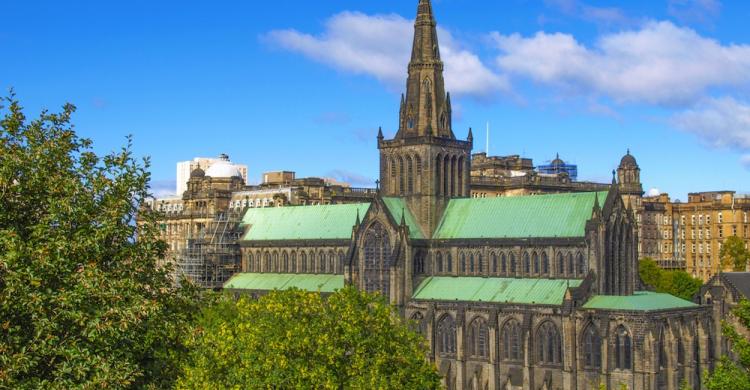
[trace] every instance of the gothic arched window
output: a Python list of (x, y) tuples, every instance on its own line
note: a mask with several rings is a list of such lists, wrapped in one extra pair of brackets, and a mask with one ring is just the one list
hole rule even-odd
[(516, 257), (514, 253), (511, 253), (510, 256), (510, 270), (509, 270), (511, 274), (516, 274), (517, 272), (517, 264)]
[(437, 272), (442, 273), (443, 271), (443, 258), (441, 253), (439, 252), (437, 252), (435, 257), (436, 259), (436, 264)]
[(500, 263), (501, 265), (500, 269), (502, 274), (505, 275), (507, 272), (508, 271), (507, 266), (507, 261), (505, 253), (501, 254), (501, 259)]
[(368, 292), (379, 292), (387, 299), (390, 295), (390, 263), (389, 258), (391, 250), (390, 239), (384, 227), (379, 223), (374, 223), (365, 234), (364, 245), (364, 276), (365, 290)]
[(564, 261), (564, 257), (562, 253), (558, 253), (557, 256), (557, 274), (562, 277), (565, 273)]
[(546, 253), (547, 252), (542, 252), (541, 258), (542, 268), (542, 273), (546, 275), (549, 274), (549, 267), (550, 269), (549, 259)]
[(497, 255), (493, 252), (491, 255), (491, 272), (492, 274), (496, 274), (498, 272)]
[(335, 253), (333, 251), (329, 251), (328, 256), (328, 272), (331, 273), (335, 274), (336, 273), (335, 269), (336, 257)]
[(321, 250), (318, 255), (318, 266), (321, 274), (322, 273), (326, 273), (327, 271), (325, 255)]
[(414, 255), (413, 264), (413, 271), (414, 275), (424, 273), (424, 255), (421, 251), (417, 251)]
[(466, 255), (463, 253), (462, 252), (460, 259), (460, 272), (463, 274), (467, 273), (466, 272)]
[(410, 156), (407, 156), (406, 160), (407, 166), (407, 193), (411, 194), (412, 193), (414, 192), (414, 181), (413, 162)]
[(473, 253), (472, 252), (469, 256), (469, 263), (470, 267), (469, 269), (471, 274), (474, 274), (475, 270), (475, 258)]
[(486, 322), (482, 317), (478, 317), (472, 321), (469, 327), (469, 346), (469, 355), (472, 356), (481, 357), (485, 358), (489, 356), (488, 352), (489, 338), (489, 330)]
[(456, 352), (456, 325), (454, 319), (449, 314), (445, 314), (438, 322), (437, 327), (437, 341), (439, 354), (444, 355), (454, 355)]
[(584, 366), (588, 368), (601, 368), (601, 339), (598, 332), (593, 324), (590, 324), (585, 330), (583, 336), (583, 350)]
[(247, 271), (252, 272), (254, 271), (254, 262), (253, 255), (252, 253), (248, 253), (248, 262), (247, 262), (249, 270)]
[(270, 253), (266, 252), (264, 257), (265, 261), (265, 268), (264, 272), (271, 272), (271, 257)]
[(453, 272), (453, 268), (452, 257), (451, 253), (448, 253), (447, 256), (447, 270), (450, 274), (451, 273)]
[(539, 362), (546, 364), (560, 364), (562, 361), (562, 348), (560, 335), (555, 324), (549, 321), (547, 321), (540, 326), (537, 331), (537, 335), (536, 339), (537, 343), (537, 358)]
[(405, 165), (404, 161), (402, 157), (399, 157), (399, 167), (398, 182), (399, 188), (398, 190), (399, 194), (403, 195), (405, 191)]
[(504, 360), (517, 361), (522, 361), (523, 356), (521, 328), (517, 321), (513, 320), (509, 320), (504, 324), (502, 331), (502, 338), (503, 342), (502, 351), (502, 357)]
[(540, 263), (538, 254), (535, 252), (534, 251), (532, 258), (533, 258), (534, 270), (534, 274), (539, 274), (540, 272)]
[(574, 267), (573, 254), (569, 252), (567, 262), (568, 260), (568, 276), (574, 276)]
[(344, 252), (343, 251), (339, 251), (338, 256), (339, 259), (336, 273), (343, 273), (344, 268), (345, 256)]
[(297, 263), (296, 252), (292, 252), (290, 258), (291, 256), (291, 272), (296, 273), (297, 271)]
[(615, 335), (615, 368), (623, 370), (632, 370), (632, 339), (629, 332), (626, 330), (624, 326), (620, 325), (617, 329)]
[(286, 273), (287, 272), (289, 272), (289, 261), (288, 254), (285, 250), (282, 254), (282, 271)]
[(306, 273), (307, 271), (307, 256), (305, 252), (301, 252), (300, 258), (301, 264), (301, 272)]
[(478, 254), (477, 256), (478, 272), (481, 274), (483, 274), (484, 270), (483, 263), (483, 259), (481, 254)]
[(524, 253), (523, 259), (524, 267), (524, 271), (525, 275), (529, 275), (531, 272), (529, 253)]

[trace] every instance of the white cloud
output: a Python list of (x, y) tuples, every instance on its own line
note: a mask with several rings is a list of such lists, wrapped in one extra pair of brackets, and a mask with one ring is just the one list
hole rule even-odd
[(657, 188), (652, 188), (647, 191), (647, 196), (651, 197), (653, 196), (657, 196), (661, 194), (661, 191)]
[(602, 35), (592, 47), (587, 47), (568, 34), (539, 32), (531, 37), (523, 37), (518, 34), (506, 35), (491, 33), (501, 53), (497, 58), (497, 65), (507, 72), (529, 78), (535, 81), (562, 87), (581, 93), (608, 97), (620, 103), (629, 102), (665, 105), (684, 105), (695, 101), (713, 87), (735, 87), (747, 84), (750, 80), (750, 45), (724, 45), (712, 39), (703, 37), (690, 29), (676, 26), (669, 21), (649, 22), (639, 29)]
[[(368, 15), (356, 12), (343, 12), (333, 16), (326, 21), (324, 33), (316, 36), (291, 29), (271, 31), (263, 36), (267, 41), (284, 49), (300, 53), (307, 57), (346, 72), (371, 75), (391, 87), (403, 88), (411, 49), (413, 30), (413, 22), (398, 15)], [(508, 83), (504, 77), (485, 66), (477, 55), (461, 47), (447, 30), (439, 29), (441, 55), (445, 65), (446, 88), (453, 94), (487, 97), (498, 92), (509, 90)]]
[[(750, 152), (750, 105), (736, 100), (730, 97), (722, 98), (709, 98), (694, 108), (675, 114), (671, 119), (672, 124), (678, 128), (695, 135), (711, 147), (728, 148), (745, 152)], [(747, 160), (743, 156), (743, 163)]]

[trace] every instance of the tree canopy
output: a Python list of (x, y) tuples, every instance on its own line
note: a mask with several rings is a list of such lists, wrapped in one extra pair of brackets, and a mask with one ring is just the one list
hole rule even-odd
[(652, 258), (644, 258), (639, 261), (639, 272), (641, 279), (645, 284), (659, 292), (668, 293), (686, 300), (692, 300), (693, 296), (697, 293), (702, 285), (702, 279), (694, 278), (685, 271), (677, 270), (662, 270)]
[[(710, 390), (721, 390), (750, 389), (750, 341), (746, 336), (750, 330), (750, 301), (743, 299), (739, 304), (732, 312), (732, 318), (722, 322), (722, 334), (730, 341), (732, 352), (736, 359), (731, 359), (727, 356), (722, 356), (715, 369), (706, 379), (706, 387)], [(737, 326), (744, 328), (742, 331), (738, 331)]]
[(60, 114), (42, 112), (38, 118), (29, 121), (13, 94), (0, 101), (0, 266), (0, 388), (119, 388), (170, 387), (177, 375), (180, 357), (185, 353), (184, 340), (199, 302), (197, 291), (189, 286), (174, 288), (167, 269), (156, 266), (166, 249), (164, 242), (158, 240), (154, 216), (144, 211), (135, 222), (140, 205), (148, 196), (148, 160), (138, 161), (132, 156), (130, 142), (120, 150), (100, 157), (93, 152), (91, 141), (77, 136), (70, 121), (75, 108), (66, 104)]
[(728, 268), (736, 272), (742, 272), (746, 271), (747, 264), (750, 262), (750, 251), (746, 248), (744, 240), (736, 236), (731, 236), (726, 239), (723, 244), (720, 251), (720, 258), (723, 267)]
[(434, 366), (427, 359), (427, 350), (424, 337), (411, 330), (381, 297), (347, 287), (323, 299), (319, 293), (297, 290), (275, 291), (257, 300), (242, 297), (237, 300), (226, 298), (217, 305), (205, 309), (191, 340), (189, 357), (177, 386), (182, 389), (215, 388), (322, 388), (422, 389), (439, 388), (440, 380)]

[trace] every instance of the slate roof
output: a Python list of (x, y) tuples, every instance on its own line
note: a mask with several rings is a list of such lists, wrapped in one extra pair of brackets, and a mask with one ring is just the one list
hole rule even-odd
[(562, 305), (566, 290), (580, 286), (583, 280), (512, 278), (460, 277), (438, 277), (434, 276), (424, 279), (414, 293), (411, 299), (422, 300), (504, 303), (523, 304)]
[(347, 204), (258, 208), (249, 208), (243, 217), (242, 225), (246, 230), (241, 240), (245, 241), (288, 240), (350, 239), (357, 216), (357, 211), (363, 218), (369, 207), (370, 203), (360, 203), (356, 204)]
[(732, 285), (737, 292), (743, 295), (745, 299), (750, 299), (750, 272), (723, 272), (719, 275)]
[(410, 232), (410, 237), (416, 239), (424, 239), (425, 237), (416, 219), (409, 209), (404, 199), (395, 197), (383, 197), (382, 199), (388, 210), (398, 225), (401, 224), (402, 214), (404, 214), (404, 220)]
[(672, 309), (698, 307), (695, 303), (690, 302), (666, 293), (658, 293), (646, 291), (639, 291), (630, 296), (608, 296), (602, 295), (594, 296), (587, 301), (583, 306), (584, 309), (620, 310), (629, 311), (652, 311)]
[(224, 284), (224, 289), (247, 290), (284, 290), (292, 288), (297, 288), (308, 291), (316, 292), (331, 293), (344, 287), (344, 275), (318, 274), (289, 274), (267, 273), (238, 273)]
[(597, 195), (601, 206), (609, 194), (605, 192), (575, 193), (487, 198), (451, 199), (433, 238), (438, 239), (495, 238), (525, 238), (584, 237), (586, 221), (590, 220)]

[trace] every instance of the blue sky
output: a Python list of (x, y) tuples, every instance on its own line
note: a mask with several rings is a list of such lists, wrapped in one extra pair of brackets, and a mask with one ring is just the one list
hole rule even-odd
[[(101, 1), (52, 2), (14, 1), (4, 3), (0, 30), (0, 89), (14, 89), (31, 114), (43, 108), (56, 109), (68, 100), (79, 107), (73, 121), (81, 135), (92, 138), (99, 153), (120, 148), (127, 134), (134, 134), (136, 154), (152, 156), (154, 185), (159, 191), (172, 187), (176, 161), (227, 153), (235, 161), (248, 164), (251, 181), (258, 181), (263, 170), (296, 170), (299, 176), (331, 176), (369, 186), (377, 176), (376, 128), (382, 126), (387, 137), (396, 131), (399, 97), (405, 81), (412, 22), (418, 1), (328, 0), (275, 2)], [(434, 0), (448, 87), (454, 104), (454, 131), (462, 138), (472, 126), (477, 140), (474, 151), (483, 151), (485, 122), (491, 122), (490, 154), (524, 154), (541, 164), (559, 155), (579, 165), (580, 179), (606, 181), (628, 147), (639, 160), (645, 189), (655, 188), (684, 200), (687, 192), (724, 189), (750, 192), (750, 30), (746, 26), (750, 2), (709, 0), (613, 1), (540, 0), (476, 1)]]

